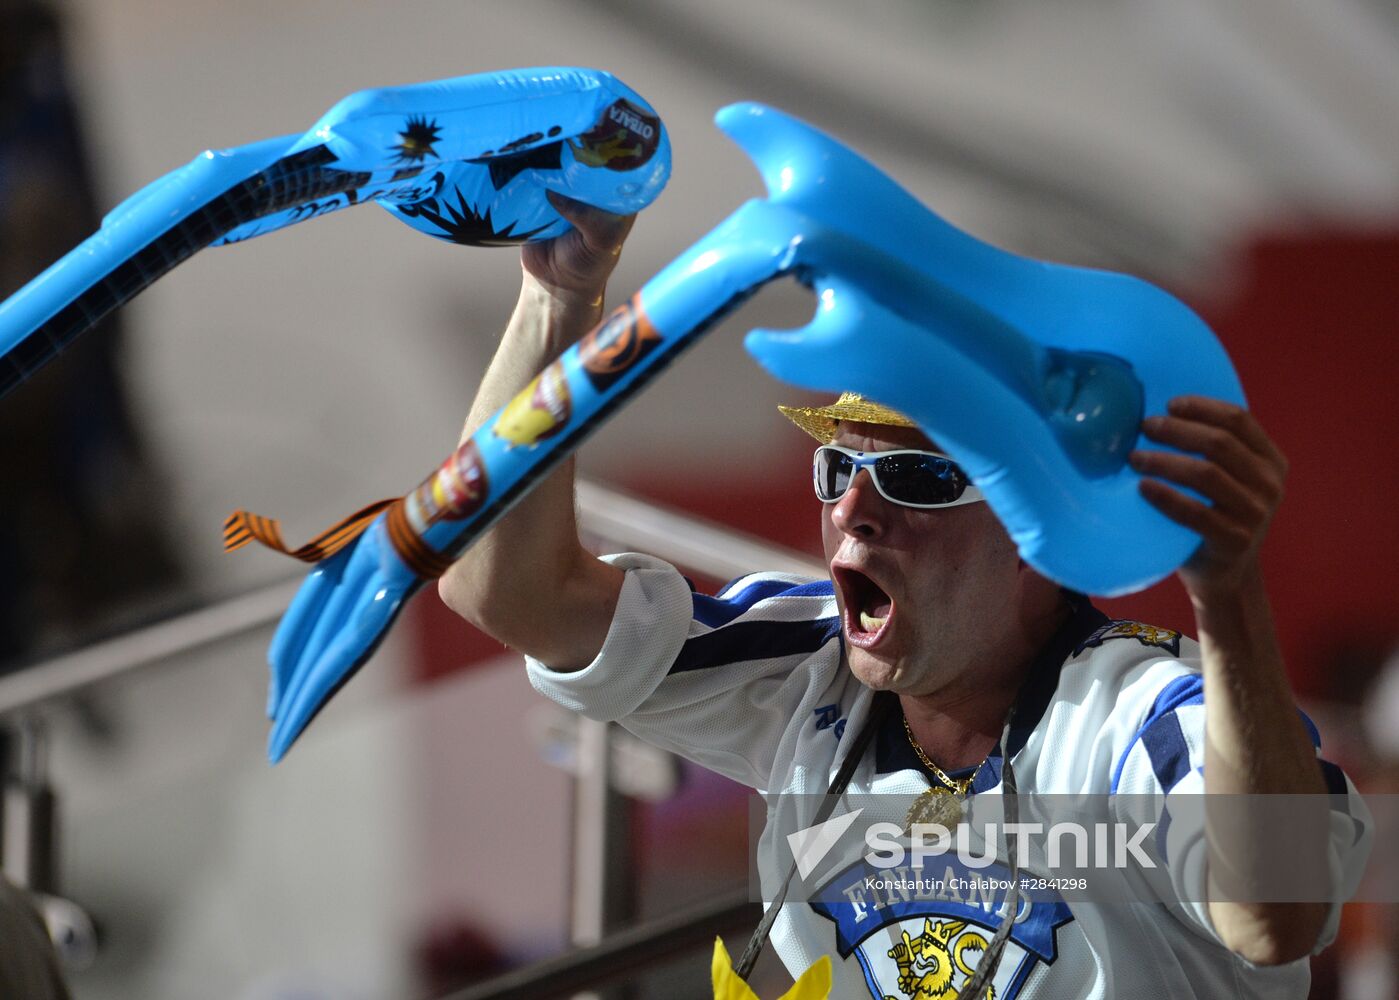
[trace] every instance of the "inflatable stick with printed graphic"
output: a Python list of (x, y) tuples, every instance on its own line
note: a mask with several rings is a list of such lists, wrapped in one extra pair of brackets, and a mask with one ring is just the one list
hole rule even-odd
[(205, 246), (235, 243), (359, 204), (376, 202), (413, 228), (450, 243), (478, 246), (504, 246), (554, 238), (570, 228), (545, 196), (549, 190), (620, 215), (640, 211), (657, 197), (669, 177), (671, 146), (662, 122), (643, 98), (608, 73), (584, 68), (545, 67), (497, 72), (356, 93), (340, 101), (305, 134), (201, 153), (189, 164), (157, 180), (107, 214), (97, 232), (0, 305), (0, 397), (21, 384), (99, 320)]

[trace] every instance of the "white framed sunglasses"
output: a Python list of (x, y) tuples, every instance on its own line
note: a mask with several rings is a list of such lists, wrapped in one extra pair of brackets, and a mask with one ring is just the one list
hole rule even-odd
[(868, 468), (875, 487), (880, 495), (894, 504), (921, 509), (956, 506), (982, 501), (984, 497), (959, 466), (948, 456), (937, 452), (918, 450), (899, 450), (876, 452), (861, 452), (833, 445), (823, 445), (815, 450), (813, 461), (813, 479), (817, 496), (823, 503), (834, 503), (844, 496), (861, 468)]

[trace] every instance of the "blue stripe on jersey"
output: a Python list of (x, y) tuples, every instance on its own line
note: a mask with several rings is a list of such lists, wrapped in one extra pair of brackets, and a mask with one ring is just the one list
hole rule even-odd
[(724, 664), (814, 653), (841, 632), (839, 616), (794, 622), (770, 621), (738, 622), (686, 641), (669, 671), (675, 673), (708, 668)]
[(1349, 790), (1344, 772), (1337, 764), (1318, 757), (1318, 762), (1327, 791), (1331, 798), (1331, 809), (1333, 813), (1341, 812), (1352, 820), (1352, 834), (1351, 848), (1359, 843), (1365, 832), (1365, 826), (1356, 819), (1350, 807)]
[(1142, 727), (1144, 731), (1156, 719), (1186, 705), (1204, 703), (1203, 674), (1192, 673), (1174, 679), (1164, 687), (1158, 695)]
[(770, 579), (759, 579), (750, 583), (737, 593), (725, 598), (712, 597), (697, 593), (692, 593), (693, 611), (692, 616), (694, 620), (712, 628), (718, 628), (731, 622), (749, 610), (761, 600), (802, 588), (787, 581)]
[[(1163, 806), (1161, 812), (1154, 840), (1158, 856), (1169, 864), (1168, 841), (1168, 836), (1172, 820), (1172, 815), (1168, 806)], [(1203, 769), (1198, 769), (1202, 774)]]
[(1320, 750), (1321, 739), (1318, 727), (1315, 724), (1306, 714), (1299, 709), (1298, 713), (1302, 720), (1311, 740), (1314, 750)]
[[(1146, 718), (1116, 763), (1109, 789), (1116, 794), (1128, 756), (1139, 740), (1146, 746), (1159, 781), (1164, 771), (1169, 774), (1177, 772), (1176, 781), (1189, 770), (1189, 755), (1179, 723), (1174, 714), (1175, 710), (1186, 705), (1203, 703), (1203, 675), (1191, 673), (1174, 679), (1161, 690)], [(1149, 731), (1168, 717), (1172, 723), (1162, 728), (1148, 745), (1145, 739)], [(1163, 779), (1163, 790), (1169, 792), (1174, 783), (1166, 784)], [(1183, 759), (1178, 764), (1171, 761), (1177, 754)], [(1170, 744), (1173, 738), (1179, 738), (1179, 747)]]
[(1328, 793), (1332, 795), (1348, 796), (1348, 787), (1344, 773), (1338, 765), (1323, 759), (1317, 759)]
[[(1147, 752), (1154, 773), (1163, 791), (1169, 793), (1179, 781), (1191, 771), (1188, 745), (1183, 733), (1178, 716), (1173, 711), (1160, 717), (1145, 729), (1140, 738)], [(1113, 791), (1117, 791), (1114, 783)]]

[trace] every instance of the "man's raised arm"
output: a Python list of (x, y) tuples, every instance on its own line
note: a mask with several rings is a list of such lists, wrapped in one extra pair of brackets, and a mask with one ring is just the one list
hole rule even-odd
[[(439, 583), (439, 593), (450, 608), (500, 641), (561, 671), (587, 666), (603, 645), (623, 582), (623, 572), (593, 557), (579, 541), (574, 502), (574, 460), (568, 459), (459, 559)], [(551, 196), (557, 208), (575, 227), (559, 238), (522, 247), (522, 284), (518, 303), (480, 386), (464, 427), (463, 441), (504, 405), (550, 362), (601, 320), (605, 287), (633, 221)]]
[[(1202, 656), (1206, 738), (1204, 780), (1205, 793), (1250, 796), (1274, 794), (1316, 795), (1316, 810), (1298, 814), (1291, 836), (1306, 847), (1294, 861), (1309, 868), (1326, 865), (1326, 789), (1312, 743), (1293, 701), (1266, 596), (1258, 553), (1269, 523), (1280, 502), (1288, 463), (1249, 411), (1221, 401), (1184, 396), (1170, 402), (1168, 415), (1148, 418), (1144, 426), (1147, 438), (1194, 454), (1140, 450), (1132, 455), (1133, 466), (1151, 478), (1141, 480), (1142, 494), (1166, 515), (1200, 533), (1203, 543), (1179, 574), (1195, 610)], [(1272, 965), (1299, 959), (1312, 952), (1329, 911), (1325, 902), (1239, 902), (1215, 898), (1209, 902), (1209, 915), (1226, 947), (1257, 964)], [(1216, 813), (1208, 814), (1210, 881), (1227, 872), (1255, 885), (1274, 885), (1287, 874), (1268, 868), (1270, 853), (1259, 848), (1268, 834), (1236, 815), (1232, 824), (1215, 824)], [(1192, 498), (1166, 482), (1196, 490), (1208, 503)]]

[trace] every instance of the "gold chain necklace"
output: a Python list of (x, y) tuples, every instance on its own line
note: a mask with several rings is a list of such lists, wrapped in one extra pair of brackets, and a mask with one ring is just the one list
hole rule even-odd
[(942, 782), (951, 790), (957, 794), (962, 796), (966, 795), (978, 772), (985, 763), (985, 759), (981, 762), (969, 777), (959, 780), (954, 780), (935, 763), (930, 759), (913, 734), (906, 716), (903, 720), (904, 729), (909, 742), (922, 764), (926, 767)]
[(961, 780), (953, 779), (932, 761), (915, 738), (905, 715), (903, 725), (908, 741), (922, 764), (946, 787), (930, 787), (916, 797), (906, 816), (905, 830), (909, 830), (915, 824), (936, 824), (950, 830), (960, 822), (963, 816), (963, 799), (967, 796), (976, 777), (987, 758), (980, 762), (970, 776)]

